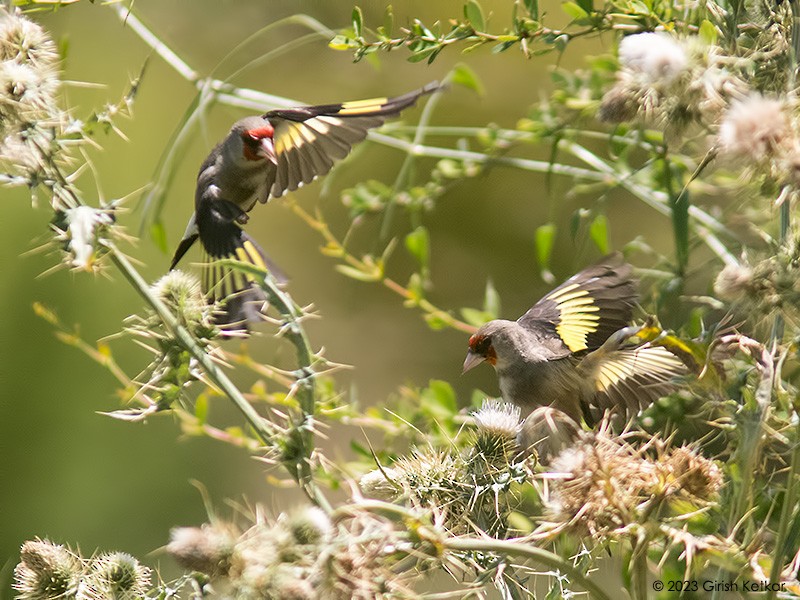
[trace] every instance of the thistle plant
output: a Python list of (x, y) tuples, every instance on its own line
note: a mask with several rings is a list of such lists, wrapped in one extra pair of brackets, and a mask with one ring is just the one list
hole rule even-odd
[[(290, 24), (309, 32), (259, 62), (317, 39), (330, 51), (377, 63), (391, 50), (412, 62), (438, 65), (440, 56), (464, 54), (442, 79), (460, 94), (491, 93), (471, 65), (470, 52), (485, 47), (553, 65), (550, 92), (530, 98), (531, 108), (514, 118), (443, 126), (447, 95), (426, 97), (415, 122), (391, 122), (364, 142), (398, 153), (390, 175), (369, 173), (337, 187), (337, 170), (324, 183), (337, 201), (308, 206), (293, 197), (280, 201), (297, 226), (320, 239), (320, 251), (339, 276), (387, 290), (440, 336), (451, 330), (462, 338), (502, 315), (500, 285), (480, 275), (481, 299), (469, 303), (442, 293), (439, 233), (431, 216), (493, 172), (548, 175), (550, 222), (530, 224), (528, 241), (543, 280), (553, 284), (562, 246), (581, 254), (607, 254), (616, 244), (639, 268), (643, 307), (670, 327), (650, 321), (634, 329), (641, 341), (662, 347), (685, 362), (687, 377), (628, 423), (612, 414), (579, 422), (544, 402), (522, 421), (519, 407), (475, 389), (470, 397), (445, 379), (402, 384), (390, 398), (365, 405), (339, 375), (346, 369), (306, 327), (311, 318), (329, 318), (263, 267), (231, 259), (218, 263), (261, 290), (270, 306), (256, 336), (273, 336), (293, 353), (272, 362), (215, 324), (221, 306), (208, 302), (195, 275), (176, 269), (148, 283), (136, 263), (133, 230), (151, 234), (144, 241), (165, 245), (164, 207), (187, 143), (214, 104), (259, 112), (301, 103), (236, 85), (236, 76), (198, 73), (139, 19), (135, 3), (95, 7), (112, 13), (176, 75), (198, 89), (158, 164), (136, 213), (123, 210), (130, 199), (104, 200), (91, 156), (102, 134), (122, 135), (146, 76), (135, 77), (124, 96), (87, 115), (70, 105), (59, 70), (63, 52), (31, 11), (53, 3), (30, 1), (0, 8), (0, 183), (27, 188), (49, 214), (41, 226), (54, 265), (82, 278), (101, 273), (126, 282), (142, 307), (99, 342), (88, 341), (41, 303), (34, 308), (65, 340), (118, 380), (125, 405), (102, 411), (119, 420), (138, 423), (170, 415), (186, 435), (207, 437), (241, 448), (261, 461), (271, 480), (303, 494), (293, 507), (239, 504), (225, 519), (209, 504), (208, 523), (188, 523), (180, 516), (156, 544), (179, 573), (173, 576), (120, 550), (84, 554), (69, 546), (37, 538), (22, 543), (12, 585), (17, 598), (428, 598), (428, 574), (457, 595), (567, 598), (584, 591), (594, 598), (620, 597), (617, 579), (633, 599), (652, 598), (651, 580), (755, 583), (770, 597), (800, 595), (798, 368), (800, 235), (795, 217), (800, 179), (800, 115), (796, 98), (799, 44), (792, 2), (753, 6), (736, 3), (563, 2), (568, 24), (556, 26), (536, 1), (516, 0), (491, 11), (471, 0), (447, 21), (430, 23), (388, 8), (380, 25), (358, 6), (340, 18), (348, 25), (334, 29), (304, 14), (270, 25), (232, 50), (237, 59), (253, 41)], [(612, 202), (647, 211), (642, 226), (624, 240), (616, 229)], [(589, 36), (600, 37), (605, 54), (583, 58), (583, 69), (554, 66)], [(132, 367), (117, 348), (136, 344), (148, 351), (148, 360)], [(378, 355), (394, 342), (375, 335), (370, 348)], [(564, 203), (558, 185), (569, 184)]]

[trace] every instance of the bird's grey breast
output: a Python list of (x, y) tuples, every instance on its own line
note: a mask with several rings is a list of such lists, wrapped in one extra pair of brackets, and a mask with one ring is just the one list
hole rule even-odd
[(566, 412), (574, 418), (580, 418), (579, 409), (579, 402), (585, 394), (584, 383), (577, 371), (574, 358), (569, 358), (540, 362), (519, 362), (498, 368), (497, 372), (502, 395), (505, 400), (513, 402), (521, 407), (523, 418), (538, 406), (552, 406)]
[(220, 155), (216, 170), (216, 183), (219, 188), (220, 197), (235, 204), (246, 212), (250, 211), (257, 202), (266, 202), (269, 198), (269, 188), (274, 178), (275, 165), (265, 160), (249, 161), (245, 160), (233, 161), (227, 159), (224, 155)]

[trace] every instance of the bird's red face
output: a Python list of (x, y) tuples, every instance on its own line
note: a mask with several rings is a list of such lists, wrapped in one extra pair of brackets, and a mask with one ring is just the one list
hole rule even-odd
[(275, 151), (273, 139), (274, 133), (274, 129), (270, 124), (257, 128), (246, 130), (241, 133), (241, 137), (243, 144), (243, 154), (245, 159), (249, 161), (255, 161), (268, 160), (274, 164), (277, 164), (277, 156)]
[(495, 365), (497, 361), (497, 356), (490, 337), (481, 333), (476, 333), (469, 338), (469, 350), (464, 365), (463, 372), (470, 370), (482, 362), (487, 362), (492, 365)]

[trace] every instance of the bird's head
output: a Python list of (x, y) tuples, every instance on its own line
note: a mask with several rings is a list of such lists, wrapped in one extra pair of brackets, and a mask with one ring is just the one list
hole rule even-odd
[(521, 358), (525, 360), (529, 358), (527, 348), (530, 344), (526, 332), (517, 322), (498, 319), (489, 322), (480, 327), (469, 339), (469, 348), (462, 372), (470, 370), (482, 362), (486, 362), (498, 369), (503, 369)]
[(243, 118), (234, 124), (228, 136), (224, 149), (236, 160), (243, 160), (251, 162), (260, 162), (266, 160), (277, 165), (277, 157), (274, 145), (274, 128), (268, 120), (257, 116)]

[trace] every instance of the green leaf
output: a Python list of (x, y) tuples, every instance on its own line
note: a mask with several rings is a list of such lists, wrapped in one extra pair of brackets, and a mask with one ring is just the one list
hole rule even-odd
[(484, 96), (484, 87), (478, 76), (470, 67), (463, 63), (459, 63), (454, 68), (451, 74), (450, 80), (455, 84), (461, 85), (476, 92), (480, 96)]
[(392, 29), (393, 31), (394, 18), (392, 5), (387, 5), (384, 15), (384, 20), (383, 24), (384, 32), (388, 37), (391, 37)]
[(562, 8), (563, 12), (576, 21), (588, 18), (589, 14), (575, 2), (567, 2), (562, 4)]
[(548, 223), (537, 228), (535, 232), (535, 242), (537, 253), (537, 259), (539, 263), (541, 276), (543, 280), (550, 283), (555, 280), (550, 268), (551, 257), (556, 233), (556, 226), (552, 223)]
[(674, 232), (679, 275), (683, 275), (688, 262), (689, 250), (689, 212), (690, 202), (688, 190), (681, 193), (671, 202), (672, 208), (672, 219)]
[(548, 223), (537, 228), (535, 232), (535, 241), (537, 253), (537, 258), (540, 265), (543, 269), (549, 269), (551, 256), (555, 238), (556, 230), (556, 226), (552, 223)]
[(412, 54), (408, 59), (409, 62), (414, 63), (420, 62), (428, 58), (432, 55), (439, 50), (439, 46), (430, 46), (423, 49)]
[(410, 254), (414, 257), (423, 268), (427, 267), (429, 263), (429, 258), (430, 240), (428, 231), (424, 226), (420, 226), (405, 236), (405, 245)]
[(717, 41), (718, 33), (716, 27), (708, 19), (704, 19), (700, 25), (698, 35), (702, 41), (709, 45), (714, 45)]
[(373, 273), (364, 271), (348, 265), (340, 265), (335, 265), (335, 269), (346, 276), (359, 281), (368, 282), (374, 282), (380, 280), (380, 275)]
[(479, 327), (486, 323), (494, 318), (485, 311), (467, 307), (460, 308), (460, 313), (463, 319), (469, 324), (476, 327)]
[(483, 309), (493, 320), (499, 317), (501, 310), (501, 303), (499, 294), (495, 288), (491, 279), (488, 279), (486, 284)]
[(168, 242), (165, 228), (161, 220), (158, 220), (151, 224), (150, 229), (151, 238), (160, 250), (165, 253), (168, 251)]
[(360, 443), (354, 440), (350, 440), (350, 447), (355, 453), (368, 459), (373, 460), (373, 454), (370, 450)]
[(590, 237), (600, 251), (604, 254), (609, 254), (608, 226), (607, 217), (602, 213), (596, 215), (589, 227), (589, 233)]
[(448, 326), (448, 322), (444, 319), (440, 313), (425, 313), (424, 318), (430, 329), (435, 331), (439, 331), (444, 329)]
[(469, 0), (464, 6), (464, 15), (469, 22), (476, 31), (483, 31), (485, 27), (484, 15), (480, 4), (475, 0)]
[(363, 14), (359, 6), (354, 6), (352, 13), (352, 21), (354, 33), (355, 37), (361, 37), (363, 28)]
[(204, 394), (200, 394), (197, 398), (195, 402), (195, 415), (200, 425), (204, 425), (207, 421), (208, 411), (209, 407), (208, 402), (208, 397)]
[(452, 387), (448, 382), (441, 380), (430, 380), (428, 388), (423, 391), (422, 397), (430, 401), (434, 401), (434, 404), (442, 408), (452, 416), (457, 412), (457, 404), (455, 392)]
[(589, 14), (594, 11), (593, 10), (593, 0), (577, 0), (577, 4), (588, 14)]
[(334, 50), (349, 50), (351, 46), (351, 40), (347, 36), (341, 35), (337, 35), (333, 38), (332, 38), (328, 44), (328, 47)]
[(524, 0), (525, 6), (531, 18), (535, 21), (539, 21), (539, 5), (538, 0)]

